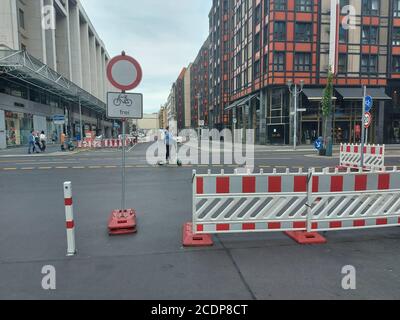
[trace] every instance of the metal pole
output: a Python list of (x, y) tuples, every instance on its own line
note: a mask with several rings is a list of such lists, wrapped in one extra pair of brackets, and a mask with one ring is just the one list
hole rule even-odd
[(125, 174), (126, 156), (125, 144), (126, 136), (125, 138), (126, 132), (126, 119), (122, 119), (122, 195), (121, 210), (123, 210), (123, 212), (126, 208), (125, 189)]
[(364, 155), (365, 137), (365, 121), (366, 105), (365, 107), (366, 101), (366, 97), (367, 87), (365, 86), (363, 86), (363, 90), (362, 115), (361, 119), (362, 119), (361, 127), (362, 131), (361, 146), (361, 151), (360, 149), (361, 155), (361, 159), (360, 168), (364, 168)]
[(78, 97), (79, 108), (80, 118), (80, 141), (83, 141), (83, 131), (82, 116), (82, 109), (80, 97)]
[(200, 120), (200, 94), (197, 95), (198, 103), (198, 137), (202, 136), (201, 135)]
[(295, 84), (294, 89), (294, 148), (295, 152), (297, 148), (297, 93), (298, 95), (297, 88), (297, 84)]

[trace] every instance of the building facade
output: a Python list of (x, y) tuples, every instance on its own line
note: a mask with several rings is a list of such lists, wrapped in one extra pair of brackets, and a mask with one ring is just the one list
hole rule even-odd
[[(105, 106), (106, 94), (111, 88), (106, 78), (106, 66), (110, 58), (104, 45), (81, 4), (79, 0), (44, 0), (38, 1), (4, 0), (0, 2), (0, 148), (11, 146), (26, 145), (30, 130), (46, 132), (50, 140), (57, 140), (63, 130), (72, 138), (79, 137), (89, 131), (108, 136), (113, 135), (113, 123), (105, 118)], [(64, 117), (64, 125), (54, 121), (54, 116)]]
[[(298, 98), (299, 113), (297, 126), (299, 143), (310, 144), (323, 133), (323, 120), (321, 104), (324, 89), (327, 83), (329, 68), (334, 74), (333, 121), (333, 138), (335, 143), (348, 142), (359, 142), (361, 138), (362, 101), (363, 97), (362, 86), (367, 85), (367, 93), (374, 98), (373, 123), (369, 131), (369, 143), (400, 143), (400, 0), (213, 0), (209, 16), (208, 60), (207, 71), (202, 68), (203, 47), (193, 63), (191, 75), (191, 127), (197, 128), (199, 115), (197, 111), (199, 92), (201, 97), (200, 104), (207, 103), (206, 110), (200, 112), (200, 120), (207, 120), (205, 125), (211, 128), (254, 129), (254, 141), (261, 144), (288, 144), (294, 142), (294, 98), (289, 89), (288, 83), (303, 84), (302, 91)], [(200, 83), (207, 73), (208, 84)]]

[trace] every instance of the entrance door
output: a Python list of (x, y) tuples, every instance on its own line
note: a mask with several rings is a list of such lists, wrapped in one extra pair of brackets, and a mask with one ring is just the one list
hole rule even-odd
[(5, 114), (3, 110), (0, 110), (0, 149), (5, 149), (6, 147), (6, 136), (5, 119)]
[(272, 125), (268, 126), (268, 134), (270, 141), (271, 144), (285, 144), (285, 126), (283, 125)]

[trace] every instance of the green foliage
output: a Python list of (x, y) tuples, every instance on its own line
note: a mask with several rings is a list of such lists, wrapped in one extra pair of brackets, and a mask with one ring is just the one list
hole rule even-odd
[(324, 118), (328, 118), (331, 114), (332, 112), (332, 108), (333, 88), (333, 82), (334, 76), (330, 68), (328, 75), (327, 84), (327, 85), (325, 89), (324, 88), (322, 103), (322, 113), (324, 117)]

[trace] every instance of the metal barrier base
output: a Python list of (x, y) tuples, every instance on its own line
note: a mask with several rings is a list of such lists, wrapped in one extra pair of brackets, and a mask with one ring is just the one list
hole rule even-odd
[(111, 215), (109, 221), (108, 225), (109, 235), (121, 235), (132, 234), (137, 232), (136, 213), (134, 209), (123, 210), (114, 210)]
[(325, 238), (319, 234), (314, 232), (310, 233), (303, 231), (296, 231), (292, 232), (285, 232), (285, 234), (298, 243), (301, 244), (305, 245), (310, 244), (323, 244), (327, 243), (327, 242), (326, 238)]
[(193, 224), (191, 223), (186, 223), (183, 227), (183, 246), (186, 247), (200, 247), (213, 246), (213, 242), (212, 235), (205, 234), (199, 235), (193, 234)]

